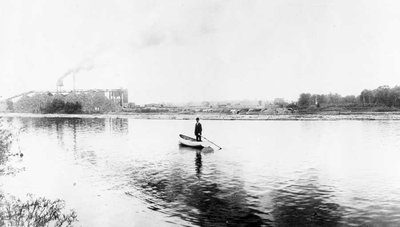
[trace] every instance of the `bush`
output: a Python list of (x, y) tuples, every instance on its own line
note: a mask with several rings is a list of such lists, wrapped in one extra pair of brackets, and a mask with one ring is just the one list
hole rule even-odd
[(291, 103), (287, 105), (286, 108), (290, 108), (294, 110), (300, 109), (299, 108), (295, 103)]
[(59, 99), (54, 99), (50, 102), (46, 103), (45, 107), (41, 109), (41, 112), (46, 113), (65, 113), (69, 114), (82, 113), (82, 105), (78, 102), (72, 103), (74, 102), (66, 102), (66, 104), (63, 100)]
[(307, 107), (306, 110), (308, 112), (316, 112), (318, 109), (318, 107), (314, 105)]
[(65, 95), (58, 94), (54, 95), (50, 94), (38, 94), (31, 96), (25, 96), (20, 98), (14, 105), (14, 112), (40, 113), (86, 113), (104, 113), (122, 110), (120, 106), (112, 100), (108, 99), (103, 92), (89, 92), (87, 93), (82, 93), (80, 94), (72, 93)]
[(81, 113), (82, 113), (82, 105), (78, 102), (73, 103), (71, 102), (66, 102), (65, 106), (64, 107), (64, 112), (68, 114)]
[(14, 106), (12, 101), (11, 100), (7, 100), (6, 102), (7, 106), (7, 110), (10, 111), (14, 111)]
[(2, 195), (0, 195), (0, 226), (55, 226), (59, 227), (66, 226), (72, 226), (72, 222), (73, 223), (77, 221), (77, 216), (74, 210), (67, 213), (64, 212), (65, 205), (64, 201), (59, 199), (54, 201), (44, 198), (40, 198), (34, 199), (31, 195), (27, 201), (23, 201), (16, 199), (12, 197), (7, 199)]
[(45, 107), (41, 109), (41, 112), (48, 113), (60, 113), (64, 112), (65, 102), (62, 100), (58, 99), (54, 99), (50, 102), (46, 103)]
[(1, 117), (0, 119), (0, 155), (4, 155), (7, 151), (8, 152), (10, 146), (12, 142), (12, 134), (10, 130), (5, 127), (3, 123)]

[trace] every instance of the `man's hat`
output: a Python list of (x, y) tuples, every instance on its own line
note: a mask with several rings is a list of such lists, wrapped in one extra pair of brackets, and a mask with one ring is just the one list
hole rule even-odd
[(198, 116), (196, 119), (197, 120), (199, 120)]

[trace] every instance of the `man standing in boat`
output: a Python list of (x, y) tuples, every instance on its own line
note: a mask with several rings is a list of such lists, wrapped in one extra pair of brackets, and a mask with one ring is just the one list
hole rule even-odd
[(200, 124), (199, 119), (197, 116), (196, 121), (195, 128), (195, 132), (194, 132), (196, 137), (196, 141), (201, 141), (202, 127), (201, 122)]

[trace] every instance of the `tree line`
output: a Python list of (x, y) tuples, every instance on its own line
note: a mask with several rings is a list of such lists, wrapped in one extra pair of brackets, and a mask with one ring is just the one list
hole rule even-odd
[(46, 104), (41, 110), (42, 113), (58, 113), (75, 114), (82, 113), (82, 105), (78, 102), (64, 102), (63, 100), (59, 99), (54, 99), (51, 101), (46, 103)]
[(300, 94), (297, 104), (298, 107), (302, 108), (306, 108), (312, 106), (318, 106), (316, 107), (333, 105), (338, 106), (362, 106), (371, 107), (375, 106), (394, 107), (400, 107), (400, 86), (391, 87), (387, 86), (381, 86), (377, 88), (372, 90), (365, 89), (357, 96), (354, 95), (342, 96), (336, 93), (334, 94), (316, 94), (304, 93)]
[(10, 111), (29, 113), (102, 113), (115, 112), (120, 110), (121, 108), (118, 104), (111, 100), (106, 97), (103, 92), (93, 92), (89, 93), (85, 93), (79, 94), (72, 93), (65, 95), (60, 94), (44, 93), (35, 94), (31, 96), (24, 96), (14, 103), (7, 104)]

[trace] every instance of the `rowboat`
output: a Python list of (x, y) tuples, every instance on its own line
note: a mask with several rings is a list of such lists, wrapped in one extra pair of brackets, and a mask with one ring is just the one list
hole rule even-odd
[(182, 145), (195, 148), (202, 148), (207, 147), (210, 145), (206, 142), (202, 141), (195, 141), (197, 140), (193, 138), (182, 134), (180, 134), (179, 137), (179, 143)]

